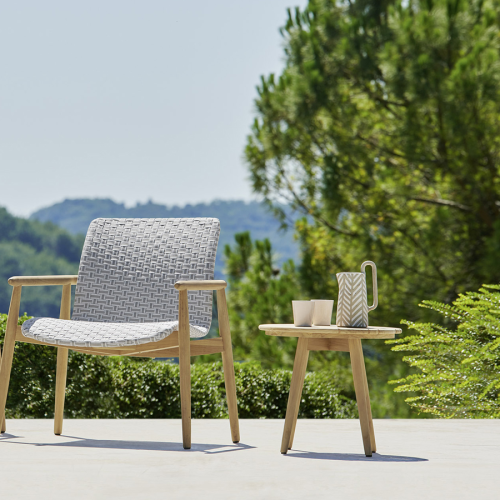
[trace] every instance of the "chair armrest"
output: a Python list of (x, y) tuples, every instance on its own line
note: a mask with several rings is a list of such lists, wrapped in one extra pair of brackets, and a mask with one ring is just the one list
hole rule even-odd
[(227, 284), (224, 280), (182, 280), (175, 283), (174, 286), (178, 291), (185, 290), (218, 290), (226, 288)]
[(77, 283), (78, 275), (62, 275), (58, 276), (15, 276), (8, 279), (8, 283), (13, 286), (36, 286), (59, 285), (66, 285), (70, 284), (73, 285)]

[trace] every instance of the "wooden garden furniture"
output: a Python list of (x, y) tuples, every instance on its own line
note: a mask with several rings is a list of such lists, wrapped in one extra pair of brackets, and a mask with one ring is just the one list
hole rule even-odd
[[(190, 357), (204, 354), (221, 353), (222, 357), (232, 442), (240, 441), (232, 348), (225, 292), (226, 282), (213, 279), (220, 224), (217, 219), (209, 218), (178, 219), (96, 219), (89, 226), (77, 276), (12, 277), (8, 281), (13, 288), (0, 367), (0, 417), (2, 432), (6, 431), (4, 414), (16, 341), (57, 347), (54, 433), (59, 436), (62, 432), (68, 353), (69, 349), (83, 353), (108, 356), (114, 355), (152, 358), (179, 357), (183, 447), (188, 450), (191, 446), (191, 392)], [(22, 286), (62, 286), (60, 318), (33, 318), (18, 326)], [(217, 300), (220, 337), (200, 340), (189, 340), (203, 337), (208, 333), (212, 317), (213, 289), (217, 294)], [(71, 315), (71, 285), (76, 285), (74, 307)]]
[(281, 453), (286, 454), (288, 450), (292, 448), (309, 353), (311, 351), (342, 351), (350, 353), (353, 377), (365, 455), (369, 457), (376, 451), (376, 446), (367, 379), (361, 341), (363, 339), (392, 339), (403, 330), (397, 328), (377, 327), (371, 326), (363, 328), (338, 327), (334, 325), (328, 326), (296, 327), (292, 324), (265, 324), (258, 327), (269, 336), (298, 337), (298, 341), (287, 408), (281, 448)]

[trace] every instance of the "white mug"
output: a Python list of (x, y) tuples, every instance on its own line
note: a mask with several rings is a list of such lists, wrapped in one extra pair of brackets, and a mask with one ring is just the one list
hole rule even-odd
[(314, 326), (330, 326), (331, 324), (332, 313), (333, 311), (334, 300), (311, 300), (315, 303), (313, 318), (312, 322)]
[(294, 326), (299, 327), (312, 327), (312, 320), (315, 306), (314, 302), (307, 300), (293, 300), (292, 303), (294, 322)]

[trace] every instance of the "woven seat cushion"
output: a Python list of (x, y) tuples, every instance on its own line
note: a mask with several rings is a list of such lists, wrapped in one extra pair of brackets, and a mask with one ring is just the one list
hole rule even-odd
[[(46, 318), (33, 318), (22, 324), (22, 334), (26, 337), (40, 341), (68, 347), (115, 347), (142, 344), (161, 340), (178, 330), (178, 321), (174, 321), (147, 323), (111, 323), (65, 320)], [(190, 325), (190, 337), (196, 338), (205, 336), (208, 332), (206, 328)]]

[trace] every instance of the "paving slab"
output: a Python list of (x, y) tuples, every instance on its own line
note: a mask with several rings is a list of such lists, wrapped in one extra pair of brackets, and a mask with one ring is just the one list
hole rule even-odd
[(74, 500), (87, 499), (219, 499), (385, 499), (500, 499), (500, 420), (374, 420), (378, 452), (370, 458), (364, 456), (358, 420), (298, 420), (293, 449), (286, 456), (279, 453), (284, 420), (240, 420), (241, 444), (231, 443), (228, 420), (193, 420), (193, 447), (187, 451), (181, 447), (181, 420), (65, 420), (63, 435), (54, 436), (52, 420), (7, 420), (7, 433), (0, 436), (0, 499)]

